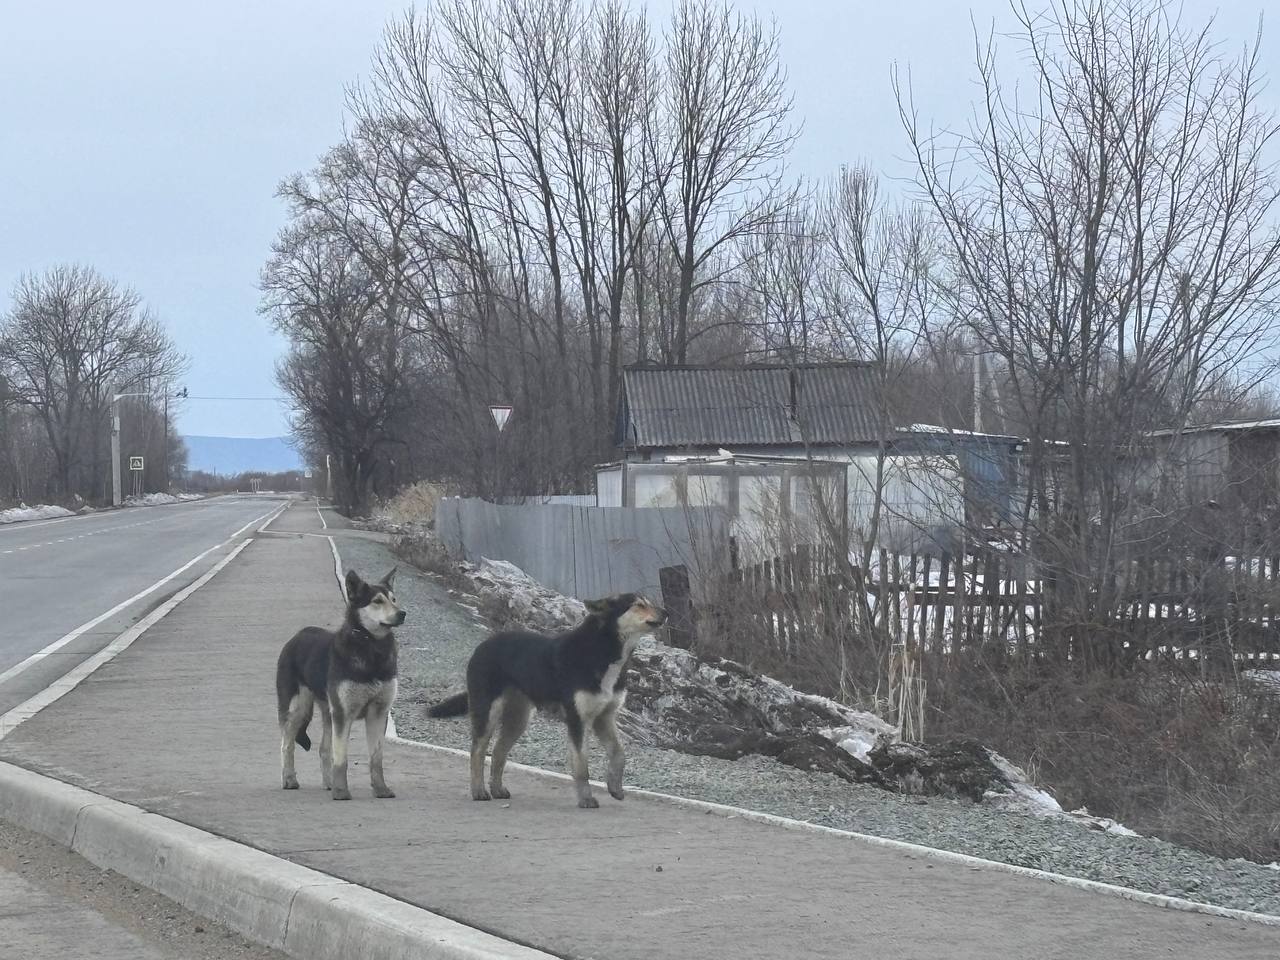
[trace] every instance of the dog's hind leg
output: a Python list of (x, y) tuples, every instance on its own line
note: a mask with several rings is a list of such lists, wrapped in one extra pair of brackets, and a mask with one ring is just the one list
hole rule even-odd
[(505, 703), (502, 710), (498, 737), (493, 749), (490, 773), (490, 791), (493, 797), (499, 799), (510, 799), (510, 792), (503, 786), (503, 777), (507, 758), (511, 748), (519, 739), (526, 729), (533, 707), (528, 698), (514, 691), (509, 691), (504, 698)]
[(618, 800), (624, 799), (623, 779), (625, 764), (625, 752), (616, 725), (616, 708), (609, 708), (595, 719), (593, 726), (597, 736), (606, 749), (608, 764), (607, 787), (611, 796)]
[(331, 715), (327, 699), (321, 699), (317, 701), (323, 726), (319, 751), (323, 785), (326, 790), (331, 789), (332, 765), (332, 749), (333, 735)]
[(385, 783), (383, 768), (383, 744), (388, 722), (389, 708), (386, 704), (375, 702), (370, 704), (364, 719), (369, 758), (370, 775), (373, 792), (376, 798), (394, 798), (395, 794)]
[(585, 751), (585, 730), (581, 716), (575, 706), (569, 705), (565, 712), (568, 735), (569, 755), (569, 766), (574, 782), (580, 808), (597, 808), (599, 804), (592, 794), (587, 758)]
[(297, 736), (312, 716), (314, 699), (309, 690), (302, 688), (293, 696), (281, 720), (281, 747), (282, 787), (287, 790), (299, 788), (295, 767), (295, 749)]
[(330, 706), (332, 721), (332, 738), (331, 795), (333, 800), (350, 800), (351, 796), (348, 784), (347, 769), (347, 750), (353, 716), (340, 703), (331, 701)]
[(503, 697), (493, 701), (487, 701), (475, 696), (470, 698), (470, 714), (472, 729), (472, 742), (470, 754), (470, 783), (472, 800), (486, 801), (491, 799), (491, 795), (484, 785), (484, 775), (485, 757), (497, 718), (498, 712), (502, 709)]

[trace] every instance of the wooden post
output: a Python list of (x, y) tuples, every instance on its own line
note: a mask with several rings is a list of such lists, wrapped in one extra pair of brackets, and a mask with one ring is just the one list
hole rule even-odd
[(940, 557), (939, 587), (936, 595), (933, 628), (933, 644), (936, 657), (943, 657), (945, 650), (943, 635), (948, 605), (947, 598), (949, 583), (950, 563), (951, 555), (945, 552)]
[(668, 641), (674, 646), (691, 651), (696, 643), (696, 629), (688, 569), (683, 565), (659, 568), (659, 581), (663, 605), (668, 615)]

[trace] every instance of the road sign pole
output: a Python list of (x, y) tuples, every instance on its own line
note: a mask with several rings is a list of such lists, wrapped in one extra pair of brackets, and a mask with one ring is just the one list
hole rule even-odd
[(489, 410), (498, 430), (495, 436), (495, 482), (494, 497), (496, 503), (500, 498), (502, 487), (502, 478), (501, 435), (510, 416), (513, 408), (507, 405), (490, 405)]

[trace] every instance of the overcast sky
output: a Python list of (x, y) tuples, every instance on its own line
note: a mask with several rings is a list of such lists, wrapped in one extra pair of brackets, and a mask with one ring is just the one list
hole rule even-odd
[[(344, 85), (362, 76), (385, 21), (405, 8), (404, 0), (215, 0), (202, 4), (161, 0), (76, 0), (52, 3), (6, 1), (0, 28), (0, 312), (18, 275), (60, 262), (87, 263), (137, 290), (165, 321), (192, 364), (186, 383), (193, 397), (269, 397), (277, 394), (272, 368), (284, 345), (258, 314), (257, 276), (285, 212), (273, 192), (283, 176), (307, 168), (340, 136)], [(893, 63), (910, 67), (921, 112), (943, 126), (963, 121), (973, 94), (971, 15), (980, 25), (1009, 25), (1007, 0), (788, 0), (774, 4), (740, 1), (740, 6), (776, 16), (803, 132), (792, 163), (795, 173), (819, 177), (850, 160), (867, 160), (888, 173), (901, 173), (904, 146), (888, 81)], [(231, 436), (273, 436), (288, 432), (284, 408), (269, 401), (191, 400), (180, 415), (182, 433)], [(1187, 18), (1199, 21), (1218, 11), (1218, 36), (1235, 46), (1251, 38), (1267, 0), (1185, 0)], [(1272, 109), (1280, 109), (1280, 87), (1264, 95)], [(1276, 42), (1266, 42), (1264, 61), (1275, 63)]]

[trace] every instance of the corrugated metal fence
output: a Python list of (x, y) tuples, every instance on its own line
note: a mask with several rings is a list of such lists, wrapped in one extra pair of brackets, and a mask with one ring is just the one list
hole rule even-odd
[(446, 498), (437, 505), (435, 531), (452, 554), (475, 563), (484, 558), (509, 561), (542, 584), (561, 593), (586, 600), (626, 591), (659, 594), (659, 569), (680, 564), (704, 574), (723, 574), (728, 568), (728, 521), (720, 511), (711, 509), (594, 507), (561, 505), (498, 505), (478, 499)]

